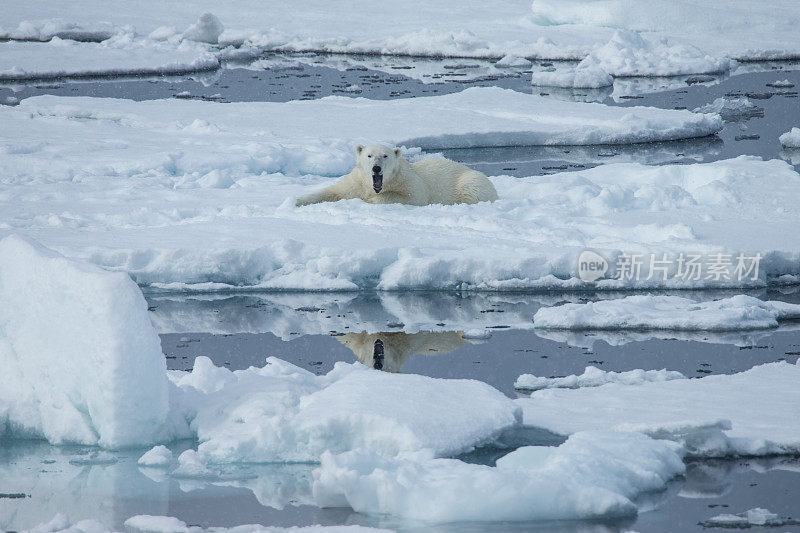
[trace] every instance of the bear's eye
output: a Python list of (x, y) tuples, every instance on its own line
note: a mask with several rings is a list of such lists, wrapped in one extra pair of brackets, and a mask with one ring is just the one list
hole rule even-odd
[(386, 158), (389, 156), (386, 154), (384, 154), (383, 157)]

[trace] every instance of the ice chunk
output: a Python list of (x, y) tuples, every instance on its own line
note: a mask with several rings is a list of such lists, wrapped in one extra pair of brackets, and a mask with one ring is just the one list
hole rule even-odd
[(746, 97), (721, 97), (716, 99), (711, 103), (694, 109), (694, 112), (701, 113), (717, 113), (726, 121), (736, 121), (751, 118), (757, 116), (763, 116), (764, 110), (755, 105)]
[(614, 80), (611, 75), (602, 68), (594, 64), (581, 62), (577, 67), (572, 68), (538, 71), (533, 72), (532, 77), (532, 84), (538, 86), (570, 88), (599, 88), (613, 85)]
[(161, 445), (157, 445), (141, 456), (138, 461), (138, 465), (150, 467), (166, 467), (171, 463), (173, 455), (171, 451), (165, 446)]
[(55, 444), (71, 443), (96, 444), (110, 448), (150, 444), (166, 437), (165, 426), (168, 408), (166, 366), (158, 337), (150, 324), (146, 303), (137, 286), (125, 274), (108, 272), (88, 263), (68, 259), (29, 240), (13, 235), (0, 241), (0, 349), (0, 365), (3, 369), (3, 385), (0, 392), (0, 433), (8, 432), (15, 436), (43, 438)]
[(677, 296), (634, 295), (619, 299), (540, 308), (534, 316), (534, 326), (538, 328), (555, 329), (664, 329), (690, 331), (728, 331), (778, 327), (778, 321), (800, 317), (800, 305), (776, 301), (764, 301), (745, 295), (739, 295), (720, 300), (700, 302)]
[(550, 389), (533, 392), (531, 397), (514, 400), (524, 409), (524, 424), (545, 428), (560, 434), (568, 434), (580, 431), (618, 427), (630, 431), (640, 431), (657, 438), (676, 440), (686, 445), (690, 455), (712, 457), (735, 455), (767, 455), (779, 453), (797, 453), (800, 449), (800, 427), (793, 422), (800, 416), (800, 365), (778, 362), (757, 366), (747, 371), (731, 375), (712, 375), (697, 379), (681, 379), (632, 385), (610, 383), (600, 387), (571, 389)]
[(518, 410), (514, 403), (497, 390), (479, 381), (435, 379), (417, 375), (402, 375), (376, 371), (359, 364), (338, 363), (328, 375), (319, 376), (275, 358), (269, 358), (266, 367), (233, 372), (234, 378), (219, 389), (200, 396), (193, 386), (191, 374), (172, 378), (186, 394), (192, 395), (187, 414), (200, 442), (198, 454), (186, 452), (181, 457), (181, 466), (185, 461), (187, 474), (204, 469), (206, 463), (316, 461), (324, 450), (342, 452), (365, 446), (388, 455), (427, 449), (439, 455), (458, 453), (490, 440), (502, 431), (518, 424)]
[(637, 433), (601, 431), (575, 434), (557, 448), (523, 447), (499, 459), (496, 467), (471, 464), (452, 459), (431, 459), (419, 454), (412, 457), (388, 459), (371, 451), (359, 450), (337, 455), (326, 452), (322, 457), (321, 467), (314, 472), (314, 494), (317, 504), (324, 507), (348, 505), (358, 512), (373, 514), (388, 514), (427, 523), (466, 521), (499, 521), (585, 519), (634, 515), (637, 510), (631, 500), (643, 492), (662, 490), (668, 480), (684, 471), (681, 447), (673, 443), (654, 440)]
[(638, 369), (622, 372), (604, 371), (593, 366), (587, 366), (583, 374), (579, 375), (574, 375), (558, 378), (550, 378), (538, 377), (531, 374), (522, 374), (516, 381), (514, 385), (515, 389), (528, 390), (534, 391), (549, 388), (566, 388), (573, 389), (585, 387), (596, 387), (611, 383), (619, 383), (629, 385), (639, 385), (646, 382), (659, 381), (666, 381), (676, 379), (685, 379), (684, 375), (679, 372), (665, 370), (646, 370)]
[(800, 128), (794, 126), (790, 131), (783, 134), (779, 137), (779, 141), (784, 147), (789, 148), (800, 148)]
[(495, 67), (508, 68), (525, 68), (530, 67), (532, 63), (527, 59), (509, 54), (503, 57), (495, 63)]
[(800, 521), (791, 519), (782, 519), (775, 513), (763, 508), (754, 508), (738, 514), (721, 514), (710, 518), (700, 523), (704, 528), (715, 527), (738, 529), (745, 529), (755, 526), (778, 527), (783, 527), (791, 525), (798, 525)]
[(669, 42), (667, 39), (653, 40), (637, 32), (618, 30), (607, 44), (594, 49), (580, 64), (578, 68), (598, 68), (615, 76), (672, 76), (686, 74), (718, 73), (727, 71), (732, 67), (729, 59), (711, 57), (693, 46)]
[(224, 32), (224, 27), (220, 20), (212, 13), (206, 12), (201, 15), (197, 22), (185, 30), (182, 36), (183, 39), (213, 44), (218, 44), (220, 35)]

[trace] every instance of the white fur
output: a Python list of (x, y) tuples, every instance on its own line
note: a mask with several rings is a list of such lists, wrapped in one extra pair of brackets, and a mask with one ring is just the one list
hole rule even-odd
[[(356, 198), (375, 204), (398, 203), (413, 205), (472, 203), (497, 200), (498, 195), (491, 181), (482, 173), (471, 169), (459, 163), (443, 158), (430, 158), (411, 164), (402, 157), (400, 149), (376, 144), (366, 148), (360, 145), (356, 148), (357, 163), (355, 168), (332, 185), (316, 192), (301, 197), (295, 202), (298, 206)], [(377, 193), (373, 188), (372, 168), (375, 164), (382, 168), (382, 189)]]

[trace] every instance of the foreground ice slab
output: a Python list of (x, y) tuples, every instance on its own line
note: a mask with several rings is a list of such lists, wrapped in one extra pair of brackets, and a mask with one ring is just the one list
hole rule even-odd
[(37, 78), (51, 78), (67, 76), (103, 76), (146, 74), (175, 74), (215, 69), (219, 67), (218, 59), (202, 47), (189, 43), (176, 46), (140, 39), (134, 39), (132, 35), (122, 34), (101, 43), (81, 43), (56, 37), (46, 43), (28, 43), (14, 42), (0, 43), (0, 81), (7, 81)]
[(203, 463), (317, 461), (326, 449), (336, 453), (364, 447), (389, 455), (426, 449), (438, 455), (456, 454), (491, 440), (503, 430), (518, 425), (520, 413), (514, 402), (495, 389), (479, 381), (438, 379), (415, 375), (391, 374), (373, 370), (359, 364), (338, 363), (328, 375), (319, 376), (276, 358), (269, 358), (265, 367), (232, 372), (222, 367), (215, 367), (206, 357), (197, 357), (192, 373), (172, 372), (171, 379), (179, 388), (178, 402), (200, 443), (194, 465), (204, 477)]
[(763, 301), (753, 297), (741, 295), (715, 301), (697, 302), (691, 299), (673, 296), (634, 295), (619, 299), (585, 303), (572, 303), (539, 309), (534, 316), (534, 327), (549, 329), (591, 329), (608, 330), (631, 329), (662, 329), (686, 331), (726, 331), (771, 328), (778, 327), (778, 320), (800, 319), (800, 305), (774, 301)]
[(718, 457), (732, 455), (767, 455), (780, 453), (797, 454), (800, 450), (800, 426), (794, 422), (800, 417), (800, 365), (778, 362), (757, 366), (743, 373), (728, 375), (713, 375), (697, 379), (683, 379), (661, 382), (647, 382), (637, 385), (611, 383), (598, 387), (573, 389), (550, 389), (533, 392), (531, 397), (515, 400), (524, 409), (524, 423), (564, 434), (593, 429), (616, 428), (640, 431), (655, 437), (679, 441), (685, 444), (690, 454), (695, 456)]
[(0, 241), (0, 364), (3, 370), (0, 391), (0, 433), (23, 438), (43, 438), (55, 444), (73, 443), (92, 444), (113, 448), (143, 445), (165, 437), (165, 424), (168, 408), (166, 368), (158, 337), (150, 324), (146, 303), (139, 289), (126, 274), (107, 272), (93, 265), (71, 260), (18, 236), (11, 236)]
[(668, 480), (684, 472), (681, 447), (671, 442), (657, 441), (636, 433), (598, 431), (575, 434), (559, 447), (522, 447), (499, 459), (496, 467), (471, 464), (451, 459), (432, 459), (421, 456), (389, 459), (367, 450), (359, 450), (337, 455), (325, 452), (320, 469), (315, 471), (314, 494), (317, 504), (323, 507), (349, 506), (360, 513), (387, 514), (427, 522), (548, 520), (605, 518), (637, 514), (637, 506), (631, 501), (644, 492), (663, 490)]

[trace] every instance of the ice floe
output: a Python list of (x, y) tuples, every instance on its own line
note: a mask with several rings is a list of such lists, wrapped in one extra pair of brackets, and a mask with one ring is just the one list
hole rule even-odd
[(596, 387), (611, 383), (619, 383), (627, 385), (639, 385), (646, 382), (658, 382), (687, 378), (681, 372), (663, 370), (646, 370), (638, 369), (622, 372), (604, 371), (593, 366), (587, 366), (583, 374), (554, 378), (537, 377), (531, 374), (522, 374), (514, 383), (515, 389), (532, 391), (553, 388), (565, 388), (574, 389), (586, 387)]
[(780, 518), (778, 514), (770, 512), (768, 509), (760, 508), (753, 508), (741, 513), (733, 514), (727, 513), (714, 516), (700, 523), (705, 528), (714, 528), (745, 529), (756, 526), (767, 527), (782, 527), (800, 524), (799, 520), (788, 518)]
[[(188, 525), (183, 521), (171, 516), (138, 515), (128, 518), (123, 524), (128, 530), (146, 533), (319, 533), (389, 533), (391, 530), (352, 525), (334, 526), (279, 527), (256, 524), (239, 525), (231, 528), (221, 527), (214, 527), (206, 528)], [(50, 521), (42, 523), (26, 531), (26, 533), (111, 533), (115, 530), (108, 527), (100, 521), (95, 519), (88, 519), (72, 522), (65, 513), (58, 513)]]
[(778, 326), (778, 320), (800, 319), (800, 305), (776, 301), (763, 301), (750, 296), (739, 295), (724, 299), (701, 302), (676, 296), (634, 295), (619, 299), (584, 303), (572, 303), (551, 307), (544, 307), (537, 311), (533, 319), (535, 327), (551, 329), (602, 329), (606, 330), (633, 329), (656, 329), (708, 331), (722, 331), (773, 328)]
[(329, 375), (319, 376), (276, 358), (269, 358), (265, 367), (232, 372), (212, 365), (207, 359), (199, 358), (192, 373), (171, 373), (171, 378), (182, 394), (178, 401), (200, 443), (197, 453), (179, 460), (184, 469), (203, 469), (206, 463), (316, 461), (325, 449), (337, 453), (365, 446), (389, 455), (426, 449), (440, 455), (459, 453), (490, 440), (502, 431), (518, 424), (519, 413), (514, 403), (498, 391), (481, 382), (470, 380), (450, 380), (377, 372), (360, 364), (337, 363)]
[(173, 454), (165, 445), (157, 445), (141, 456), (138, 461), (138, 465), (149, 467), (165, 467), (171, 465)]
[(795, 29), (800, 21), (797, 5), (791, 0), (774, 1), (767, 9), (755, 0), (696, 2), (685, 0), (669, 5), (650, 0), (633, 4), (620, 0), (602, 2), (539, 0), (514, 0), (502, 4), (466, 5), (451, 0), (434, 3), (413, 1), (404, 10), (392, 14), (391, 24), (375, 24), (368, 2), (356, 2), (347, 9), (319, 9), (309, 4), (277, 6), (268, 10), (254, 0), (240, 0), (223, 6), (209, 1), (194, 3), (192, 9), (179, 9), (156, 2), (126, 6), (110, 6), (98, 0), (83, 0), (54, 8), (43, 0), (8, 5), (0, 29), (0, 37), (48, 39), (54, 35), (98, 38), (131, 26), (141, 35), (147, 35), (163, 25), (187, 29), (203, 11), (211, 11), (226, 26), (218, 41), (224, 45), (245, 44), (267, 50), (281, 50), (464, 57), (500, 58), (510, 54), (526, 58), (582, 59), (594, 48), (609, 41), (616, 29), (644, 32), (682, 44), (695, 46), (717, 57), (752, 59), (797, 58), (800, 48)]
[(3, 385), (0, 389), (0, 432), (24, 438), (44, 438), (53, 443), (97, 444), (110, 448), (144, 445), (166, 437), (165, 427), (169, 405), (165, 362), (158, 337), (152, 327), (147, 312), (147, 305), (138, 288), (124, 273), (111, 273), (89, 264), (73, 261), (18, 236), (9, 236), (0, 242), (0, 365), (3, 369)]
[[(680, 253), (715, 254), (762, 254), (758, 280), (678, 279), (649, 276), (649, 263), (642, 264), (640, 279), (603, 279), (593, 284), (602, 289), (764, 285), (783, 275), (798, 275), (798, 236), (773, 231), (797, 221), (800, 180), (788, 163), (745, 157), (706, 164), (650, 166), (636, 164), (606, 165), (588, 170), (522, 179), (492, 176), (500, 201), (472, 206), (371, 206), (355, 200), (294, 209), (290, 200), (349, 171), (354, 163), (353, 145), (371, 140), (432, 146), (508, 142), (536, 131), (545, 143), (645, 140), (660, 136), (703, 134), (721, 126), (718, 116), (638, 108), (611, 108), (553, 101), (503, 90), (477, 89), (448, 97), (375, 103), (342, 97), (313, 102), (224, 104), (189, 101), (132, 102), (108, 99), (39, 97), (26, 99), (16, 108), (0, 107), (0, 114), (10, 133), (0, 139), (2, 188), (6, 201), (0, 235), (22, 231), (68, 255), (129, 273), (142, 285), (210, 290), (235, 288), (345, 290), (376, 288), (486, 289), (585, 288), (577, 276), (577, 256), (588, 247), (600, 252), (612, 267), (621, 254), (668, 254), (674, 261)], [(476, 101), (484, 103), (466, 112), (484, 131), (459, 118), (450, 129), (447, 116)], [(430, 128), (403, 116), (403, 104), (411, 115), (419, 112), (440, 118)], [(369, 119), (371, 111), (391, 122), (394, 111), (398, 126), (383, 131)], [(497, 106), (520, 103), (515, 115), (506, 119)], [(492, 123), (504, 134), (493, 137), (486, 130)], [(421, 157), (418, 149), (408, 148), (408, 158)], [(362, 119), (344, 120), (354, 108)], [(102, 200), (90, 203), (80, 200), (88, 195)], [(595, 130), (585, 128), (589, 120), (597, 121)], [(432, 109), (443, 101), (442, 114)]]
[(783, 134), (779, 136), (779, 141), (784, 147), (789, 148), (800, 148), (800, 128), (794, 126), (790, 131)]
[(120, 34), (100, 43), (84, 43), (55, 37), (47, 43), (0, 42), (0, 81), (8, 81), (43, 78), (136, 75), (152, 74), (156, 75), (177, 74), (218, 69), (219, 63), (218, 58), (203, 47), (188, 43), (175, 46), (143, 39), (136, 39), (130, 34)]
[(746, 97), (721, 97), (716, 99), (711, 103), (694, 109), (694, 112), (703, 113), (717, 113), (726, 121), (737, 121), (763, 115), (764, 110), (754, 104)]
[(696, 379), (683, 379), (627, 385), (623, 383), (610, 383), (597, 387), (573, 389), (549, 389), (532, 392), (531, 397), (515, 400), (524, 409), (524, 424), (545, 428), (560, 434), (570, 434), (578, 431), (612, 428), (640, 431), (652, 436), (683, 442), (691, 456), (720, 457), (735, 455), (766, 455), (782, 453), (796, 454), (800, 449), (800, 427), (793, 422), (800, 414), (800, 389), (797, 385), (800, 374), (800, 365), (777, 362), (757, 366), (747, 371), (729, 375), (712, 375)]
[(539, 86), (569, 88), (586, 88), (593, 89), (611, 86), (614, 82), (613, 77), (601, 68), (594, 65), (582, 63), (576, 67), (557, 70), (553, 68), (545, 70), (532, 72), (532, 84)]
[(471, 464), (452, 459), (437, 459), (418, 454), (408, 457), (386, 458), (370, 450), (357, 450), (337, 455), (326, 452), (322, 457), (321, 467), (314, 472), (313, 492), (317, 504), (323, 507), (348, 506), (361, 513), (384, 514), (431, 523), (462, 521), (510, 521), (609, 518), (636, 514), (638, 508), (632, 500), (642, 493), (663, 490), (670, 479), (684, 472), (681, 447), (671, 442), (654, 440), (637, 433), (594, 431), (574, 434), (559, 447), (522, 447), (499, 459), (495, 467)]

